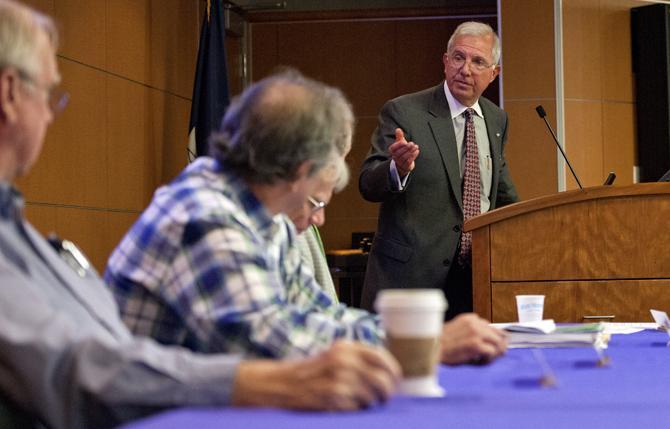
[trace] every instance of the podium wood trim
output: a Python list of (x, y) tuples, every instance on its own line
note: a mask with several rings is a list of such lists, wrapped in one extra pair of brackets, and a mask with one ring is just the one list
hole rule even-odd
[[(667, 248), (670, 237), (670, 183), (649, 183), (619, 187), (598, 187), (566, 192), (526, 201), (492, 211), (467, 221), (463, 230), (473, 232), (473, 302), (475, 312), (492, 321), (509, 321), (509, 317), (516, 317), (514, 294), (545, 294), (545, 316), (560, 322), (582, 322), (582, 317), (595, 310), (616, 315), (616, 321), (637, 321), (652, 308), (667, 305), (664, 309), (670, 310), (670, 301), (660, 295), (670, 295), (670, 253)], [(608, 299), (614, 292), (618, 299)]]

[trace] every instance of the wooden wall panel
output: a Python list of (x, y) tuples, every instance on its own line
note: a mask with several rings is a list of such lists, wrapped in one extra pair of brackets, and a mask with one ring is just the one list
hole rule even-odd
[(508, 142), (506, 149), (506, 156), (513, 179), (522, 200), (554, 193), (556, 189), (557, 178), (556, 147), (544, 123), (536, 114), (535, 107), (540, 103), (544, 105), (550, 123), (555, 129), (555, 101), (549, 100), (527, 99), (512, 100), (505, 100), (505, 111), (509, 114), (510, 120)]
[(157, 153), (149, 133), (149, 89), (142, 85), (116, 76), (106, 76), (108, 92), (106, 113), (108, 126), (107, 143), (108, 200), (107, 206), (122, 209), (140, 211), (149, 203), (153, 190), (157, 184), (156, 169), (154, 158)]
[(106, 6), (107, 0), (87, 0), (83, 2), (79, 0), (54, 0), (54, 17), (60, 25), (59, 29), (61, 34), (61, 45), (60, 52), (63, 56), (100, 69), (106, 69)]
[[(504, 101), (506, 106), (509, 101), (520, 99), (551, 99), (555, 102), (554, 23), (553, 2), (549, 1), (539, 2), (535, 0), (515, 0), (511, 1), (503, 1), (500, 13), (502, 18), (502, 63), (501, 77), (503, 81)], [(518, 117), (513, 116), (513, 125)]]
[[(606, 177), (603, 173), (603, 155), (602, 102), (598, 101), (565, 100), (565, 116), (566, 130), (564, 144), (564, 149), (569, 158), (576, 173), (584, 187), (601, 185)], [(574, 189), (579, 188), (566, 166), (566, 189)]]
[(278, 24), (274, 23), (257, 23), (252, 26), (252, 31), (250, 31), (250, 56), (251, 60), (249, 65), (251, 74), (253, 80), (258, 80), (272, 73), (274, 69), (279, 63), (277, 42)]
[(619, 103), (612, 102), (603, 104), (603, 169), (602, 174), (604, 178), (609, 171), (615, 171), (617, 175), (615, 185), (625, 185), (634, 183), (633, 170), (633, 165), (636, 165), (636, 156), (635, 143), (636, 139), (635, 128), (635, 108), (633, 103)]
[[(659, 213), (670, 213), (670, 200), (663, 194), (643, 197), (635, 196), (613, 199), (601, 199), (575, 204), (562, 205), (512, 218), (491, 227), (491, 269), (493, 281), (513, 281), (576, 280), (597, 278), (616, 279), (650, 278), (670, 278), (670, 255), (666, 250), (666, 238), (658, 234), (660, 222)], [(644, 255), (639, 255), (640, 243), (644, 243), (645, 250)], [(517, 232), (526, 229), (534, 233), (524, 235)], [(547, 225), (556, 226), (548, 229)]]
[(201, 17), (197, 15), (198, 5), (196, 0), (151, 0), (150, 10), (151, 20), (149, 27), (150, 47), (149, 57), (150, 65), (150, 85), (155, 88), (161, 89), (188, 99), (192, 98), (193, 83), (198, 46), (200, 22)]
[(493, 284), (493, 322), (508, 322), (517, 320), (515, 297), (518, 294), (545, 294), (544, 317), (553, 319), (557, 322), (582, 322), (584, 316), (615, 315), (614, 322), (637, 322), (650, 320), (649, 308), (670, 308), (670, 296), (667, 292), (670, 287), (670, 280), (627, 280), (613, 282), (609, 281), (597, 282), (554, 282), (498, 283)]
[(27, 199), (27, 216), (41, 232), (55, 231), (61, 236), (75, 241), (88, 255), (98, 269), (103, 271), (108, 255), (150, 199), (157, 185), (175, 175), (185, 165), (190, 102), (199, 36), (200, 17), (198, 11), (200, 0), (50, 0), (32, 0), (31, 4), (54, 15), (63, 38), (58, 60), (64, 88), (71, 93), (70, 103), (49, 128), (43, 152), (32, 172), (17, 183)]
[(106, 38), (105, 43), (107, 47), (107, 67), (110, 72), (138, 82), (147, 83), (149, 68), (149, 45), (150, 15), (149, 4), (148, 0), (116, 0), (107, 2), (106, 9)]
[(28, 203), (27, 202), (24, 213), (26, 217), (40, 233), (46, 236), (50, 233), (57, 230), (56, 223), (56, 207), (39, 205)]
[(601, 1), (601, 10), (600, 15), (602, 36), (601, 41), (602, 63), (602, 92), (604, 100), (634, 103), (633, 87), (630, 20), (630, 9), (641, 5), (640, 0), (609, 0), (605, 2)]
[(500, 13), (502, 18), (502, 71), (500, 77), (503, 89), (503, 105), (509, 115), (510, 125), (506, 155), (515, 184), (522, 200), (553, 193), (557, 190), (557, 175), (556, 148), (542, 120), (537, 115), (534, 108), (538, 105), (543, 105), (548, 115), (547, 119), (555, 129), (556, 117), (556, 97), (555, 84), (553, 6), (552, 2), (538, 2), (531, 0), (503, 1)]
[(603, 53), (601, 51), (602, 35), (600, 21), (600, 12), (599, 1), (587, 0), (568, 0), (563, 3), (563, 46), (564, 68), (564, 91), (566, 100), (600, 100), (602, 96), (601, 82), (602, 76)]
[(36, 201), (78, 205), (91, 205), (97, 207), (104, 207), (106, 203), (107, 177), (105, 138), (106, 133), (105, 112), (106, 87), (104, 73), (86, 66), (67, 60), (60, 60), (59, 64), (63, 80), (63, 87), (70, 92), (70, 104), (56, 119), (48, 131), (48, 137), (41, 155), (32, 172), (22, 183), (22, 187), (28, 198)]
[(150, 89), (149, 125), (150, 129), (150, 140), (156, 149), (154, 161), (158, 185), (168, 182), (178, 174), (187, 164), (188, 125), (191, 105), (190, 101), (161, 91)]
[(376, 115), (383, 103), (397, 94), (395, 90), (395, 78), (398, 56), (394, 55), (394, 46), (388, 42), (394, 40), (395, 27), (392, 21), (366, 21), (364, 22), (315, 22), (280, 25), (278, 31), (278, 60), (280, 65), (290, 65), (299, 69), (308, 76), (341, 88), (354, 104), (356, 114), (363, 116)]

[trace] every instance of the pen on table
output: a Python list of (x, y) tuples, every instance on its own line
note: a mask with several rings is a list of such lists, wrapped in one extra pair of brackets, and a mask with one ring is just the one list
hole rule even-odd
[(554, 373), (546, 360), (545, 356), (540, 349), (536, 348), (531, 349), (533, 355), (541, 370), (542, 374), (539, 381), (541, 386), (546, 387), (555, 387), (558, 385), (558, 381)]

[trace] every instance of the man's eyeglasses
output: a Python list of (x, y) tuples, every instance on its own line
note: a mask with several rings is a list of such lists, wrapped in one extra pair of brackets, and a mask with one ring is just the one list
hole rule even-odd
[[(470, 70), (478, 73), (482, 72), (488, 69), (496, 66), (496, 64), (491, 64), (487, 62), (484, 58), (480, 57), (474, 57), (470, 59)], [(464, 66), (468, 59), (465, 55), (460, 52), (456, 52), (449, 54), (447, 54), (449, 59), (450, 64), (455, 68), (459, 69)]]
[(308, 195), (307, 199), (311, 206), (311, 213), (313, 214), (326, 207), (327, 203), (323, 201), (318, 200)]
[(66, 107), (69, 100), (69, 94), (65, 91), (56, 86), (57, 87), (45, 87), (37, 83), (34, 78), (25, 72), (18, 70), (18, 74), (22, 81), (33, 88), (44, 92), (47, 96), (48, 105), (52, 113), (56, 115), (62, 111)]

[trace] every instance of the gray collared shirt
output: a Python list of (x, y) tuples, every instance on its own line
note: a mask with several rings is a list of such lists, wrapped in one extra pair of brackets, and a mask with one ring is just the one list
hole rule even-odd
[(0, 389), (19, 406), (36, 415), (51, 428), (106, 427), (169, 407), (181, 405), (223, 405), (228, 403), (239, 358), (235, 356), (202, 356), (177, 348), (167, 348), (147, 339), (133, 336), (119, 318), (116, 303), (97, 275), (91, 271), (82, 277), (66, 264), (51, 247), (22, 217), (23, 200), (10, 184), (0, 182)]

